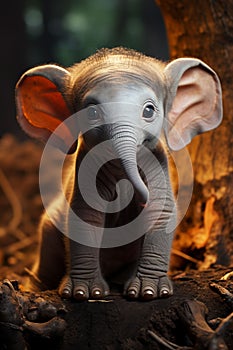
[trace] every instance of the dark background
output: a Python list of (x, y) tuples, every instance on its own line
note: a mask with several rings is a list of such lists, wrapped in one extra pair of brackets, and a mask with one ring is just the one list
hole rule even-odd
[(153, 0), (67, 0), (63, 1), (53, 0), (7, 0), (0, 14), (0, 37), (1, 41), (0, 70), (0, 104), (1, 108), (0, 131), (0, 136), (10, 132), (20, 139), (26, 137), (17, 124), (16, 117), (14, 95), (15, 84), (22, 74), (28, 69), (34, 66), (46, 63), (55, 63), (65, 66), (69, 66), (92, 54), (101, 47), (108, 47), (123, 46), (135, 49), (152, 56), (164, 60), (168, 60), (168, 50), (165, 30), (163, 20), (159, 9)]

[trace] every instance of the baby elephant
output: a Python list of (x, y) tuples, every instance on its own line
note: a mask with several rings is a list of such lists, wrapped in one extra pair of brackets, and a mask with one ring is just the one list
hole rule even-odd
[[(193, 58), (180, 58), (166, 64), (130, 49), (115, 48), (101, 50), (92, 56), (67, 69), (51, 64), (39, 66), (28, 70), (17, 83), (16, 92), (17, 118), (22, 128), (30, 135), (50, 144), (69, 160), (69, 166), (63, 172), (63, 190), (48, 206), (42, 218), (39, 230), (41, 235), (39, 251), (34, 268), (35, 279), (30, 281), (30, 288), (45, 289), (58, 288), (60, 295), (65, 298), (73, 297), (78, 300), (97, 299), (107, 296), (113, 283), (121, 283), (123, 293), (129, 298), (146, 300), (173, 295), (172, 284), (167, 276), (173, 233), (176, 226), (176, 207), (170, 183), (166, 150), (176, 151), (186, 146), (194, 136), (217, 127), (222, 120), (222, 103), (220, 82), (215, 72), (201, 60)], [(54, 171), (48, 166), (47, 172)]]

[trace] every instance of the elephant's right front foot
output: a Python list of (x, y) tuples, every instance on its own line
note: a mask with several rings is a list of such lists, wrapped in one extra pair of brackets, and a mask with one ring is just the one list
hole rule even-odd
[(100, 277), (90, 280), (81, 279), (77, 277), (71, 277), (67, 274), (63, 279), (59, 287), (59, 293), (61, 297), (67, 299), (74, 298), (79, 301), (84, 301), (90, 299), (101, 299), (105, 297), (109, 294), (109, 289), (107, 284), (102, 277)]

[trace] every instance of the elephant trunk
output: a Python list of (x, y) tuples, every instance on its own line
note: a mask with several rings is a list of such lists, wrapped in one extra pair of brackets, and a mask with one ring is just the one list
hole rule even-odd
[(112, 129), (112, 134), (111, 138), (113, 142), (113, 146), (117, 156), (120, 160), (127, 177), (132, 184), (134, 188), (139, 201), (142, 206), (145, 206), (149, 198), (149, 194), (148, 190), (139, 173), (137, 165), (137, 137), (135, 129), (129, 126), (117, 126), (115, 125)]

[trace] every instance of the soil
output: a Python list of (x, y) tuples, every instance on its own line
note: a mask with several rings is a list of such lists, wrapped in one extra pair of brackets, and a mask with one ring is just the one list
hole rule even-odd
[[(61, 300), (56, 290), (37, 293), (29, 293), (24, 290), (24, 282), (27, 275), (27, 268), (30, 269), (35, 257), (35, 250), (38, 244), (37, 229), (38, 222), (43, 209), (39, 191), (38, 172), (42, 150), (42, 146), (32, 141), (21, 142), (11, 135), (5, 135), (0, 141), (0, 209), (1, 213), (0, 226), (0, 280), (8, 279), (17, 291), (12, 291), (7, 281), (1, 285), (0, 300), (0, 349), (39, 349), (48, 347), (52, 349), (71, 350), (75, 349), (116, 350), (169, 349), (167, 341), (177, 344), (177, 349), (203, 349), (197, 346), (197, 341), (190, 331), (190, 320), (181, 317), (185, 309), (184, 303), (188, 301), (202, 302), (207, 308), (204, 316), (213, 331), (217, 327), (208, 321), (217, 318), (216, 325), (224, 318), (231, 314), (233, 310), (233, 281), (230, 276), (227, 280), (219, 280), (227, 273), (232, 271), (232, 267), (214, 266), (204, 271), (199, 271), (187, 265), (182, 271), (173, 271), (171, 276), (174, 286), (174, 295), (166, 299), (158, 299), (150, 302), (134, 301), (129, 301), (122, 297), (119, 287), (115, 286), (115, 291), (106, 300), (81, 302)], [(41, 325), (50, 320), (57, 322), (57, 317), (61, 320), (65, 320), (65, 324), (53, 325), (53, 329), (49, 326), (41, 331), (32, 331), (30, 322)], [(233, 326), (231, 322), (222, 335), (228, 349), (233, 349)], [(224, 288), (228, 293), (227, 297), (219, 294), (211, 286), (212, 282)], [(18, 324), (12, 318), (12, 314), (18, 312), (21, 318)], [(17, 344), (12, 345), (11, 340), (20, 333), (21, 337)], [(148, 330), (159, 336), (161, 341), (156, 341)], [(46, 303), (46, 311), (37, 312)], [(7, 299), (8, 292), (13, 294)], [(11, 331), (12, 337), (6, 336)], [(19, 347), (22, 340), (23, 347)]]

